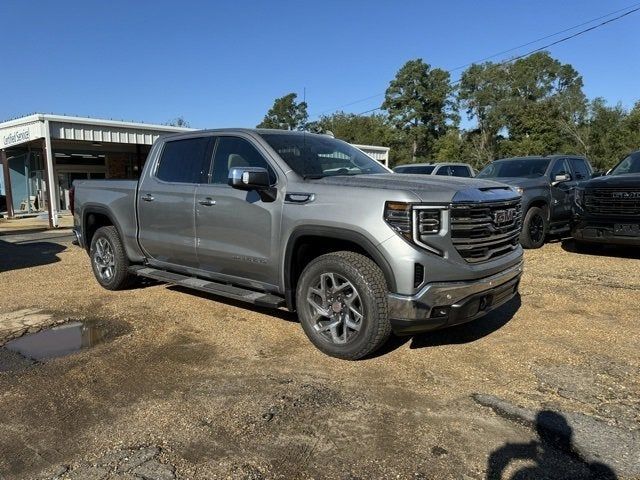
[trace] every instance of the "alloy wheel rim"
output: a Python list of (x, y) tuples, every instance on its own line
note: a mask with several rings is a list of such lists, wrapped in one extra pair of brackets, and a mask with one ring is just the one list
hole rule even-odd
[(115, 259), (112, 247), (108, 241), (103, 238), (99, 238), (96, 242), (95, 250), (93, 259), (99, 276), (103, 281), (110, 281), (113, 277), (115, 270)]
[(308, 289), (306, 299), (312, 318), (312, 327), (317, 335), (334, 344), (343, 345), (354, 339), (358, 334), (363, 324), (363, 305), (360, 295), (354, 285), (342, 275), (335, 273), (322, 273)]
[(538, 242), (541, 238), (543, 233), (544, 225), (542, 217), (539, 215), (534, 215), (531, 220), (529, 227), (529, 231), (530, 237), (534, 242)]

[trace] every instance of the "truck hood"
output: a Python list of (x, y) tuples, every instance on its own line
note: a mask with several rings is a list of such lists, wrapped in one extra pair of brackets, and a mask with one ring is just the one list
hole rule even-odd
[(511, 177), (499, 177), (492, 179), (497, 182), (508, 185), (525, 189), (545, 186), (548, 185), (548, 180), (544, 177), (531, 178)]
[(457, 177), (441, 177), (429, 175), (405, 174), (391, 173), (387, 174), (371, 174), (348, 176), (329, 176), (314, 181), (322, 184), (358, 188), (368, 188), (412, 192), (425, 202), (445, 202), (458, 201), (462, 202), (473, 201), (494, 201), (517, 198), (518, 194), (509, 187), (493, 181), (480, 179)]
[(625, 174), (621, 175), (614, 175), (597, 177), (586, 182), (582, 185), (586, 188), (640, 188), (640, 174)]

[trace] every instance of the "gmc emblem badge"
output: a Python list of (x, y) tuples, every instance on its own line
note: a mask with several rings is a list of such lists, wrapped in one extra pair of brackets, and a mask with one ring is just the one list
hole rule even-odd
[(516, 216), (516, 208), (511, 208), (503, 210), (497, 210), (493, 212), (493, 219), (495, 223), (499, 224), (508, 222), (512, 222)]
[(618, 199), (633, 199), (640, 198), (640, 192), (613, 192), (611, 197)]

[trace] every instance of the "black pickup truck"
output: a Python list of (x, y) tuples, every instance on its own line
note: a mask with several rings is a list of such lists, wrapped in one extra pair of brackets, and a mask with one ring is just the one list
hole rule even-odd
[(640, 151), (635, 151), (626, 157), (606, 175), (581, 184), (576, 188), (573, 207), (574, 215), (571, 228), (572, 235), (579, 247), (585, 244), (611, 244), (640, 246)]
[(574, 191), (579, 183), (591, 179), (593, 172), (591, 165), (584, 157), (568, 155), (536, 156), (509, 158), (494, 161), (485, 167), (475, 178), (489, 179), (510, 185), (522, 195), (522, 205), (523, 223), (519, 242), (525, 248), (538, 248), (542, 246), (548, 233), (560, 233), (569, 231), (572, 214), (572, 205), (574, 201)]

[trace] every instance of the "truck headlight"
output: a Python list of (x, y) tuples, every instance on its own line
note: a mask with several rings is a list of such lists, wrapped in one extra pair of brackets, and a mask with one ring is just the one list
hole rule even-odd
[(512, 191), (513, 190), (518, 193), (518, 194), (522, 196), (524, 192), (524, 189), (521, 187), (519, 187), (515, 186), (517, 187), (512, 187)]
[(439, 250), (424, 243), (424, 237), (433, 235), (437, 235), (441, 233), (445, 227), (443, 219), (443, 210), (447, 207), (439, 206), (432, 206), (402, 202), (387, 202), (385, 205), (384, 220), (390, 227), (407, 240), (412, 243), (440, 255), (443, 253)]
[(386, 202), (385, 206), (384, 217), (385, 222), (390, 225), (391, 228), (406, 239), (410, 241), (412, 240), (412, 234), (413, 230), (412, 225), (412, 204), (403, 202)]
[(583, 207), (584, 203), (584, 189), (576, 188), (574, 191), (574, 201), (577, 206), (582, 207)]

